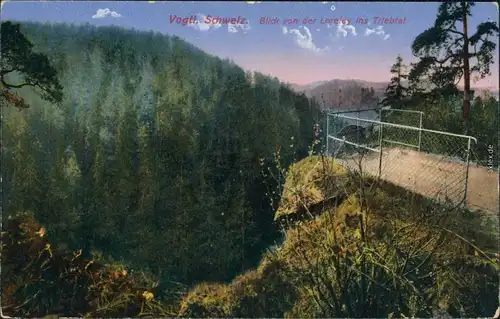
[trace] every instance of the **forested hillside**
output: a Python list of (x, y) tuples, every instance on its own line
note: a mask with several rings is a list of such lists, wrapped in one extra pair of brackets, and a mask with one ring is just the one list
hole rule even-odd
[(46, 53), (59, 75), (64, 97), (60, 105), (44, 101), (27, 89), (17, 90), (31, 108), (21, 112), (13, 107), (4, 108), (3, 137), (3, 159), (5, 216), (19, 212), (34, 212), (37, 219), (46, 227), (48, 236), (64, 248), (72, 249), (83, 248), (85, 254), (101, 254), (140, 269), (149, 269), (161, 278), (186, 284), (203, 280), (223, 281), (256, 264), (265, 248), (276, 240), (277, 232), (266, 186), (273, 187), (274, 179), (263, 177), (261, 163), (274, 159), (276, 151), (286, 164), (306, 155), (314, 136), (315, 108), (304, 95), (298, 95), (276, 80), (260, 74), (249, 74), (231, 62), (207, 54), (176, 37), (107, 27), (23, 24), (21, 30), (34, 44), (34, 51)]

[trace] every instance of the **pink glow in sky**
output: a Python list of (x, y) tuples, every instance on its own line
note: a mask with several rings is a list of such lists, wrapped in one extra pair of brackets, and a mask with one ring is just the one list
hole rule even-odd
[[(319, 56), (309, 59), (304, 59), (301, 55), (294, 56), (288, 55), (285, 60), (282, 55), (265, 54), (260, 56), (257, 55), (233, 57), (234, 61), (245, 69), (262, 72), (278, 78), (283, 81), (302, 85), (311, 83), (317, 81), (326, 81), (334, 79), (360, 79), (373, 82), (388, 82), (391, 77), (389, 70), (391, 65), (395, 62), (389, 59), (381, 61), (378, 56), (377, 59), (368, 57), (363, 59), (358, 56), (354, 56), (350, 58), (343, 57), (341, 63), (333, 59)], [(476, 87), (498, 89), (499, 85), (498, 76), (494, 75), (498, 73), (498, 64), (496, 63), (491, 67), (492, 75), (477, 82), (472, 79), (472, 86)], [(460, 87), (463, 82), (461, 80)]]
[(259, 55), (234, 57), (235, 62), (246, 69), (259, 71), (265, 74), (269, 74), (278, 78), (283, 81), (298, 84), (307, 84), (312, 82), (336, 79), (362, 79), (367, 81), (380, 82), (387, 82), (390, 78), (389, 68), (392, 62), (374, 64), (369, 61), (361, 62), (358, 57), (346, 58), (345, 56), (340, 63), (331, 58), (321, 57), (317, 57), (310, 59), (305, 59), (300, 56), (290, 56), (289, 54), (285, 60), (282, 55), (267, 54), (260, 56)]

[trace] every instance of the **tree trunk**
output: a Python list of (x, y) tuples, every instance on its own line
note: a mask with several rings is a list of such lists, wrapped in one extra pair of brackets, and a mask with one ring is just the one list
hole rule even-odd
[(470, 105), (470, 76), (469, 53), (469, 49), (468, 26), (468, 16), (467, 3), (463, 2), (463, 23), (464, 45), (463, 55), (464, 65), (464, 89), (463, 112), (463, 117), (465, 128), (466, 135), (468, 131), (468, 121)]

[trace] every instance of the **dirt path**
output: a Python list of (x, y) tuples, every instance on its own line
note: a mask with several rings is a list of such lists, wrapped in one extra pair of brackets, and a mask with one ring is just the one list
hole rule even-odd
[[(385, 180), (408, 189), (429, 197), (438, 198), (443, 200), (447, 199), (458, 204), (463, 198), (465, 194), (466, 168), (465, 163), (453, 161), (445, 158), (415, 151), (396, 148), (384, 149), (382, 161), (382, 172), (381, 177)], [(498, 174), (482, 167), (471, 164), (469, 168), (467, 191), (467, 206), (472, 209), (481, 209), (493, 213), (499, 214)], [(364, 157), (362, 167), (363, 171), (372, 175), (378, 175), (379, 167), (379, 153), (371, 152)], [(359, 166), (359, 158), (341, 160), (341, 163), (356, 171)]]

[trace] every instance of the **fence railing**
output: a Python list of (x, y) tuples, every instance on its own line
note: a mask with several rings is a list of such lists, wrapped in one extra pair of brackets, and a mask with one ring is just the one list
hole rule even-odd
[[(423, 118), (424, 112), (420, 111), (412, 110), (390, 109), (381, 109), (379, 121), (383, 122), (387, 122), (423, 128)], [(420, 150), (421, 140), (421, 130), (419, 134), (418, 144), (416, 146), (418, 150)]]
[[(426, 196), (456, 204), (466, 203), (468, 187), (470, 154), (472, 143), (478, 142), (474, 137), (426, 129), (422, 128), (422, 119), (423, 113), (418, 111), (379, 110), (378, 117), (360, 110), (351, 116), (344, 113), (328, 113), (326, 121), (327, 140), (326, 149), (327, 154), (336, 157), (340, 163), (352, 169), (357, 170), (361, 169), (367, 173)], [(404, 120), (404, 117), (392, 116), (392, 114), (401, 113), (415, 114), (415, 126), (403, 124), (380, 121), (380, 119)]]
[[(368, 120), (375, 120), (379, 121), (418, 127), (423, 129), (423, 116), (425, 113), (421, 111), (411, 110), (407, 110), (384, 108), (371, 108), (367, 109), (354, 109), (336, 110), (328, 112), (328, 114), (336, 116), (341, 115), (345, 118), (352, 117)], [(421, 139), (421, 132), (419, 132), (418, 144), (414, 145), (417, 149), (420, 149)], [(329, 127), (327, 123), (327, 136)], [(386, 139), (390, 144), (390, 140)], [(391, 142), (397, 143), (395, 140)], [(327, 120), (328, 122), (328, 115)]]

